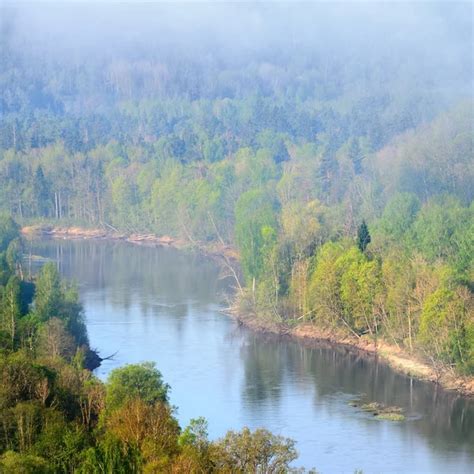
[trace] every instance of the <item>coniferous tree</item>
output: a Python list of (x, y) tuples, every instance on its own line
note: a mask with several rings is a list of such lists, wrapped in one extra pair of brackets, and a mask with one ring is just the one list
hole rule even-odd
[(366, 223), (364, 219), (358, 229), (357, 240), (357, 245), (361, 252), (364, 252), (368, 245), (371, 241), (371, 237)]

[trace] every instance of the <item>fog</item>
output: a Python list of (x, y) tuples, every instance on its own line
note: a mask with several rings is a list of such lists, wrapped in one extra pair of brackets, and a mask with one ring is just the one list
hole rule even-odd
[(89, 62), (95, 59), (116, 60), (120, 59), (161, 61), (169, 58), (205, 62), (211, 59), (221, 62), (221, 66), (251, 61), (264, 62), (285, 66), (286, 62), (296, 58), (306, 64), (322, 58), (330, 62), (349, 62), (348, 67), (376, 66), (396, 71), (399, 67), (407, 69), (406, 76), (428, 79), (433, 82), (468, 81), (472, 71), (472, 3), (430, 2), (367, 3), (357, 2), (329, 3), (305, 3), (291, 2), (265, 3), (184, 2), (175, 4), (143, 2), (112, 3), (66, 2), (53, 3), (2, 2), (2, 40), (4, 50), (8, 44), (17, 54), (30, 53), (36, 58), (66, 62)]

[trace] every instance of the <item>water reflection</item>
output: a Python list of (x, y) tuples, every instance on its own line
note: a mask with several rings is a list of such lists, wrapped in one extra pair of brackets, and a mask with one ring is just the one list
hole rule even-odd
[[(339, 347), (335, 348), (322, 344), (304, 344), (267, 335), (255, 334), (237, 325), (217, 312), (226, 283), (219, 280), (219, 270), (212, 262), (197, 255), (181, 253), (170, 249), (145, 248), (119, 243), (88, 241), (35, 241), (31, 252), (57, 260), (61, 273), (77, 281), (85, 309), (91, 342), (104, 356), (119, 351), (114, 360), (104, 362), (97, 372), (104, 379), (110, 370), (129, 361), (154, 360), (172, 387), (172, 402), (179, 407), (178, 416), (184, 425), (192, 417), (202, 415), (209, 419), (211, 437), (221, 436), (228, 428), (264, 426), (273, 431), (297, 439), (301, 465), (316, 466), (321, 472), (353, 472), (356, 467), (367, 472), (471, 472), (474, 459), (474, 403), (428, 384), (397, 374), (375, 358)], [(403, 407), (410, 419), (403, 423), (381, 422), (348, 404), (355, 397)]]
[[(375, 357), (345, 348), (322, 343), (303, 343), (268, 335), (259, 335), (247, 333), (248, 342), (242, 349), (241, 357), (245, 367), (245, 383), (242, 396), (257, 406), (266, 401), (277, 402), (281, 394), (281, 387), (287, 384), (298, 384), (303, 389), (310, 386), (313, 390), (315, 403), (320, 404), (322, 399), (344, 394), (343, 398), (348, 402), (355, 398), (403, 407), (410, 421), (399, 425), (409, 430), (413, 429), (431, 438), (434, 445), (442, 449), (448, 445), (462, 447), (472, 452), (474, 447), (474, 402), (451, 392), (447, 392), (432, 384), (416, 380), (396, 373)], [(362, 417), (369, 422), (376, 422), (364, 413)]]

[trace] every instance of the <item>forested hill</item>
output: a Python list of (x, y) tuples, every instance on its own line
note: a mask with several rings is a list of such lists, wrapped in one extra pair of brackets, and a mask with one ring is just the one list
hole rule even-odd
[(38, 220), (94, 226), (108, 225), (125, 232), (151, 232), (176, 236), (192, 242), (224, 241), (239, 248), (243, 273), (242, 309), (248, 313), (290, 324), (301, 320), (344, 329), (356, 335), (381, 335), (393, 343), (464, 372), (474, 371), (474, 325), (472, 308), (473, 254), (473, 183), (472, 20), (470, 4), (355, 4), (278, 4), (186, 5), (143, 5), (138, 8), (83, 5), (3, 6), (0, 84), (0, 208), (24, 223)]
[(335, 152), (352, 138), (360, 138), (369, 152), (381, 148), (396, 135), (434, 117), (440, 110), (470, 94), (470, 55), (471, 26), (469, 5), (331, 5), (239, 4), (205, 5), (114, 5), (113, 14), (107, 5), (15, 5), (2, 2), (0, 95), (2, 120), (0, 143), (3, 149), (28, 150), (62, 142), (69, 153), (86, 153), (115, 139), (126, 146), (144, 146), (147, 152), (188, 162), (197, 160), (218, 161), (242, 147), (268, 148), (268, 141), (315, 142)]

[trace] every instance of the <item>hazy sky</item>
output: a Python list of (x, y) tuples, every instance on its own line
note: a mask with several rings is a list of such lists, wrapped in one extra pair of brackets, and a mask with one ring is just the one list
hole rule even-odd
[(2, 40), (8, 39), (20, 51), (32, 50), (34, 56), (52, 59), (83, 61), (102, 55), (110, 59), (159, 59), (159, 55), (178, 53), (184, 57), (204, 60), (207, 53), (216, 54), (224, 61), (263, 61), (270, 51), (274, 62), (279, 60), (277, 52), (282, 51), (281, 64), (285, 61), (284, 53), (310, 58), (314, 54), (341, 61), (357, 59), (372, 67), (374, 63), (398, 65), (412, 64), (425, 78), (450, 75), (454, 78), (472, 78), (473, 49), (472, 14), (472, 2), (360, 2), (356, 1), (336, 2), (201, 2), (197, 1), (179, 2), (127, 2), (75, 0), (62, 0), (58, 2), (20, 1), (11, 2), (2, 0)]

